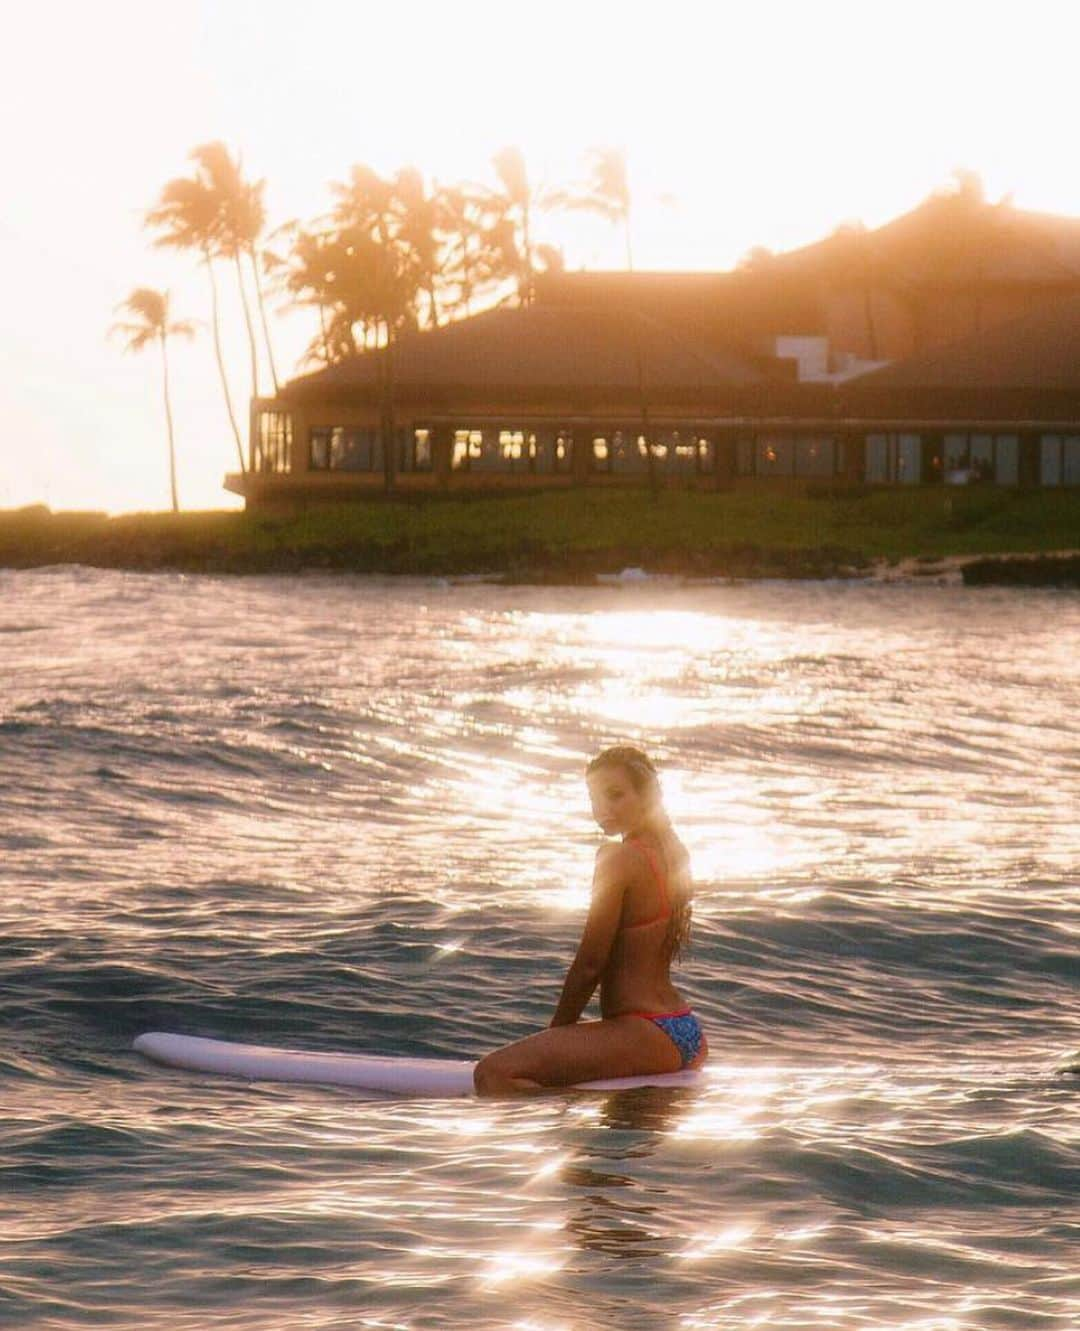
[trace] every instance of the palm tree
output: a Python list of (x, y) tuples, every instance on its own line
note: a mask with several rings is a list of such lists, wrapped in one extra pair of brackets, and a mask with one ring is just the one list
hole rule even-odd
[(262, 182), (251, 186), (243, 180), (240, 159), (233, 160), (223, 142), (215, 141), (195, 148), (190, 155), (197, 163), (197, 174), (212, 198), (217, 214), (215, 245), (216, 254), (234, 263), (249, 346), (253, 397), (259, 397), (258, 357), (253, 322), (241, 264), (241, 254), (253, 252), (255, 241), (265, 222), (265, 212), (261, 200)]
[(134, 316), (135, 321), (119, 321), (110, 327), (110, 334), (122, 334), (127, 340), (125, 351), (138, 352), (155, 340), (159, 343), (161, 355), (164, 399), (168, 440), (171, 499), (173, 513), (179, 512), (176, 476), (174, 430), (170, 397), (167, 346), (169, 336), (193, 337), (195, 330), (192, 321), (169, 321), (169, 293), (147, 288), (138, 288), (116, 308)]
[[(623, 225), (628, 273), (634, 272), (631, 236), (631, 199), (625, 153), (616, 148), (593, 148), (588, 155), (588, 171), (584, 185), (552, 191), (545, 198), (545, 206), (593, 212), (613, 223)], [(654, 500), (658, 498), (659, 488), (653, 443), (651, 437), (644, 357), (639, 326), (635, 324), (635, 353), (642, 435), (644, 439), (650, 491)]]
[(568, 189), (553, 190), (544, 196), (544, 206), (570, 210), (592, 211), (614, 224), (623, 226), (628, 271), (634, 271), (631, 238), (631, 195), (629, 187), (625, 152), (619, 149), (598, 147), (590, 150), (587, 156), (589, 169), (584, 184)]
[(273, 256), (263, 252), (261, 256), (256, 248), (263, 235), (266, 224), (266, 213), (263, 197), (265, 179), (254, 182), (244, 181), (239, 158), (232, 176), (231, 188), (225, 197), (226, 208), (225, 219), (227, 240), (236, 253), (238, 280), (249, 332), (249, 342), (253, 344), (245, 288), (240, 271), (238, 256), (241, 251), (247, 255), (254, 283), (266, 353), (275, 395), (281, 390), (279, 383), (267, 319), (264, 292), (260, 274), (260, 257), (265, 271), (270, 272), (273, 266)]
[(511, 146), (500, 150), (492, 160), (502, 191), (491, 194), (490, 202), (494, 210), (490, 231), (494, 252), (500, 260), (504, 275), (516, 280), (519, 304), (526, 307), (532, 303), (533, 293), (532, 208), (539, 200), (531, 188), (523, 154), (519, 148)]
[(182, 250), (198, 250), (201, 254), (210, 280), (212, 321), (215, 352), (227, 413), (236, 445), (241, 473), (247, 473), (244, 451), (232, 401), (221, 343), (218, 293), (213, 261), (219, 250), (221, 227), (220, 200), (205, 180), (180, 177), (168, 182), (163, 189), (158, 205), (147, 213), (145, 224), (162, 232), (154, 244)]
[(445, 241), (440, 276), (455, 294), (447, 297), (451, 310), (463, 310), (466, 316), (470, 315), (472, 302), (493, 279), (492, 257), (486, 221), (490, 207), (489, 192), (482, 186), (469, 183), (461, 183), (436, 190), (438, 212), (437, 227)]
[(392, 489), (395, 476), (394, 351), (402, 330), (418, 327), (421, 296), (426, 297), (430, 319), (437, 320), (435, 281), (439, 244), (435, 231), (436, 210), (431, 207), (418, 174), (408, 170), (387, 181), (368, 166), (353, 166), (348, 181), (330, 185), (336, 202), (316, 231), (297, 230), (287, 285), (304, 302), (318, 304), (322, 321), (321, 350), (328, 361), (357, 354), (356, 329), (360, 329), (365, 350), (373, 338), (378, 361), (384, 469), (387, 490)]
[(417, 285), (424, 293), (428, 306), (428, 324), (432, 329), (440, 326), (437, 287), (445, 245), (441, 230), (444, 211), (439, 191), (428, 194), (421, 173), (412, 166), (399, 171), (394, 179), (394, 199), (399, 210), (397, 237), (409, 253), (416, 272)]

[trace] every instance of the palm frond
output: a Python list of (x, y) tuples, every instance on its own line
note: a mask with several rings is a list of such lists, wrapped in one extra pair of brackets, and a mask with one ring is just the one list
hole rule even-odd
[(125, 353), (132, 353), (140, 351), (147, 345), (158, 339), (158, 332), (149, 326), (122, 322), (116, 322), (109, 328), (109, 336), (122, 336), (127, 340), (124, 349)]

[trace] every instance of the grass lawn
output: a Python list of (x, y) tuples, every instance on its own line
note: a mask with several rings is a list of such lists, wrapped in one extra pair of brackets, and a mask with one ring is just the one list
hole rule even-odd
[(391, 573), (502, 572), (515, 576), (574, 577), (639, 565), (654, 571), (801, 576), (833, 575), (880, 559), (1080, 550), (1080, 491), (928, 488), (867, 490), (813, 497), (750, 487), (722, 494), (666, 490), (654, 501), (645, 490), (552, 491), (529, 494), (361, 501), (285, 519), (222, 511), (134, 514), (111, 518), (96, 513), (50, 512), (43, 508), (0, 511), (0, 567), (27, 567), (66, 562), (125, 568), (247, 572), (332, 568)]

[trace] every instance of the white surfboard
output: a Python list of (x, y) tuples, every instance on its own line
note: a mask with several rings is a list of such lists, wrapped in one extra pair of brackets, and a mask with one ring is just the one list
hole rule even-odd
[[(331, 1085), (405, 1096), (444, 1097), (472, 1095), (475, 1062), (445, 1059), (311, 1052), (235, 1043), (163, 1032), (149, 1032), (136, 1037), (134, 1048), (149, 1059), (168, 1066), (195, 1071), (215, 1073), (253, 1081), (275, 1081)], [(689, 1070), (666, 1074), (601, 1080), (579, 1084), (575, 1089), (613, 1090), (643, 1086), (693, 1086), (703, 1078), (700, 1070)]]

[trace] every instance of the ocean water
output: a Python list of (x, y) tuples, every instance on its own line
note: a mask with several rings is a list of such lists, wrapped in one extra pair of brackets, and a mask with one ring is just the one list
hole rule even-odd
[[(1079, 1049), (1080, 596), (925, 585), (649, 583), (572, 590), (342, 577), (222, 579), (54, 568), (0, 577), (0, 1325), (56, 1329), (596, 1328), (977, 1331), (1080, 1328), (1080, 1077), (1063, 1070)], [(133, 1036), (151, 1028), (315, 1048), (470, 1058), (546, 1024), (578, 937), (595, 845), (581, 773), (587, 756), (616, 739), (645, 744), (662, 764), (667, 802), (697, 870), (696, 939), (678, 980), (706, 1023), (713, 1055), (700, 1088), (563, 1093), (525, 1101), (391, 1099), (335, 1089), (247, 1083), (157, 1068), (131, 1051)]]

